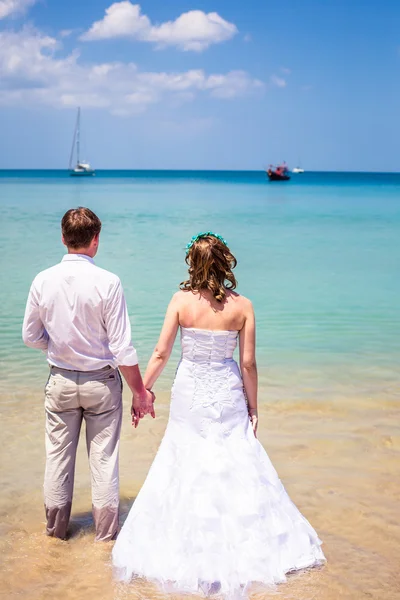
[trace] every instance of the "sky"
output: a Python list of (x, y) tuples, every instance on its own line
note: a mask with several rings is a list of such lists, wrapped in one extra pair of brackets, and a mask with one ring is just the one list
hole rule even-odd
[(288, 0), (279, 3), (268, 0), (167, 0), (118, 1), (106, 0), (0, 0), (0, 168), (67, 168), (78, 105), (82, 111), (82, 157), (99, 169), (259, 169), (286, 159), (291, 167), (299, 164), (307, 170), (400, 171), (400, 3), (396, 0)]

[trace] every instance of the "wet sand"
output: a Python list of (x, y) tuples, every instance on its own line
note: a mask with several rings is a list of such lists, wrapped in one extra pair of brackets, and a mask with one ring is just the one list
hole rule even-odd
[[(364, 599), (395, 600), (400, 599), (400, 387), (392, 386), (390, 390), (373, 395), (331, 394), (328, 401), (305, 395), (300, 399), (290, 395), (270, 405), (261, 404), (259, 437), (293, 500), (316, 529), (324, 543), (323, 548), (328, 561), (324, 567), (288, 577), (288, 582), (271, 591), (254, 591), (253, 600), (279, 598), (286, 600), (360, 600)], [(18, 392), (3, 393), (0, 398), (1, 429), (2, 433), (0, 478), (1, 486), (0, 509), (0, 597), (36, 600), (84, 600), (161, 599), (166, 597), (145, 581), (128, 586), (113, 585), (110, 566), (111, 544), (95, 544), (92, 523), (89, 478), (84, 440), (80, 444), (76, 476), (70, 540), (63, 542), (45, 537), (42, 486), (44, 462), (44, 419), (41, 393), (21, 388)], [(135, 432), (131, 429), (128, 412), (129, 396), (125, 394), (125, 413), (121, 445), (121, 495), (123, 520), (141, 486), (160, 442), (168, 418), (168, 395), (158, 397), (156, 421), (146, 419)], [(178, 596), (169, 596), (170, 600), (177, 600)]]

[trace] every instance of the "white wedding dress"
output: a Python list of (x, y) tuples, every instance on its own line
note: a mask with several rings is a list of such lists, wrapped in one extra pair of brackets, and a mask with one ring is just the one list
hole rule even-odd
[(143, 486), (124, 524), (113, 549), (112, 558), (116, 579), (128, 582), (139, 576), (159, 583), (165, 591), (215, 594), (231, 599), (243, 596), (252, 581), (270, 585), (285, 581), (285, 573), (320, 564), (325, 560), (317, 534), (290, 499), (265, 451), (254, 435), (249, 420), (239, 367), (232, 357), (239, 334), (235, 331), (217, 331), (181, 328), (182, 357), (173, 386), (169, 421), (163, 440)]

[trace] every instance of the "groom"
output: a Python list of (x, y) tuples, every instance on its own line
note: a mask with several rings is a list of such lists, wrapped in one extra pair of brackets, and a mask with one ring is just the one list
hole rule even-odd
[(131, 329), (121, 282), (117, 276), (96, 266), (93, 259), (98, 250), (101, 225), (99, 218), (89, 209), (81, 207), (67, 211), (61, 222), (62, 240), (68, 251), (60, 263), (38, 274), (30, 289), (23, 326), (23, 340), (26, 345), (46, 352), (51, 371), (45, 390), (46, 436), (46, 462), (44, 492), (48, 535), (65, 539), (71, 511), (76, 453), (82, 420), (86, 422), (86, 438), (91, 473), (93, 514), (97, 541), (107, 541), (115, 538), (118, 530), (119, 501), (119, 477), (118, 462), (122, 409), (122, 387), (121, 372), (132, 392), (132, 420), (135, 427), (146, 413), (154, 417), (153, 394), (144, 388), (136, 352), (131, 342)]

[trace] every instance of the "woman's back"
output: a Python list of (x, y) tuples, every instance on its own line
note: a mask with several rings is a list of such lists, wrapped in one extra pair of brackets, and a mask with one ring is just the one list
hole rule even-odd
[(226, 297), (222, 302), (218, 302), (207, 289), (200, 292), (184, 291), (178, 292), (175, 296), (177, 303), (177, 308), (180, 327), (218, 331), (240, 331), (244, 326), (246, 309), (251, 303), (243, 296), (226, 289)]

